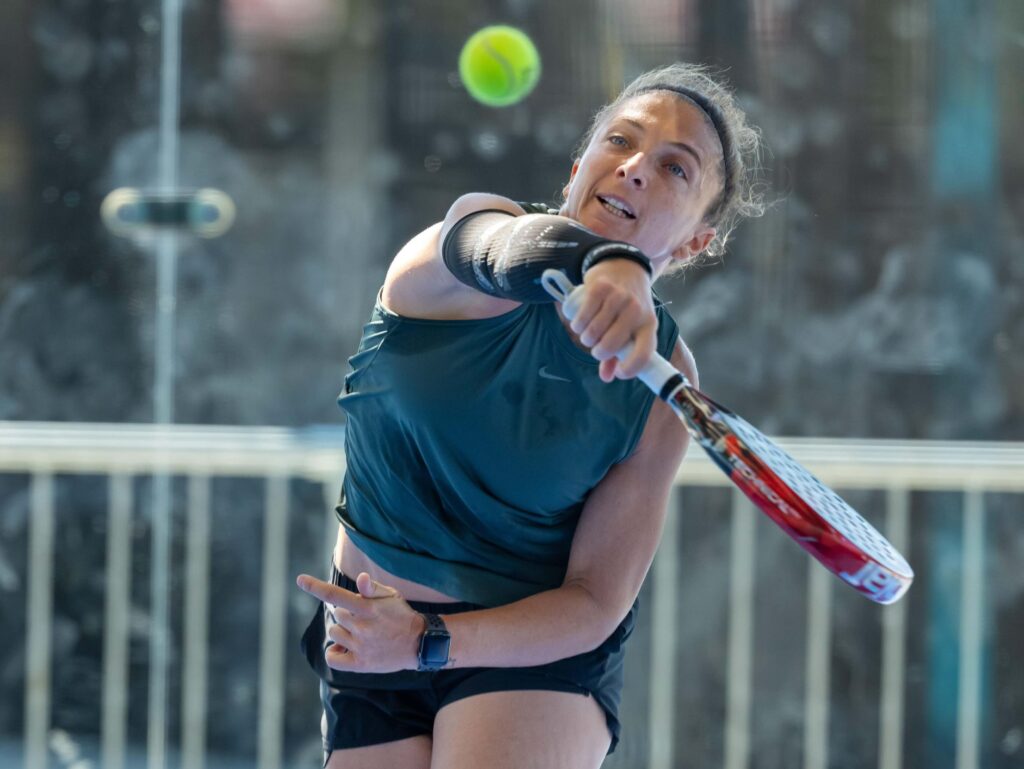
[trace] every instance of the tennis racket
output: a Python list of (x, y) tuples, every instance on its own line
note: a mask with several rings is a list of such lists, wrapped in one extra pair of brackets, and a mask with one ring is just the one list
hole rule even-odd
[[(674, 410), (697, 442), (724, 473), (751, 501), (804, 549), (837, 576), (868, 599), (881, 604), (892, 604), (906, 593), (915, 575), (906, 560), (876, 529), (842, 499), (761, 432), (693, 387), (687, 377), (656, 353), (637, 377)], [(571, 320), (577, 310), (583, 292), (557, 270), (547, 269), (542, 276), (542, 285), (563, 306), (563, 314)], [(627, 357), (632, 345), (617, 354), (620, 359)]]

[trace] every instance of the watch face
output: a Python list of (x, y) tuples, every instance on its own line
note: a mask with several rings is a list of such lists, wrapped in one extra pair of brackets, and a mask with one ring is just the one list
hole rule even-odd
[(430, 665), (443, 665), (448, 662), (450, 640), (450, 636), (446, 634), (432, 634), (428, 632), (422, 637), (420, 658), (422, 663)]

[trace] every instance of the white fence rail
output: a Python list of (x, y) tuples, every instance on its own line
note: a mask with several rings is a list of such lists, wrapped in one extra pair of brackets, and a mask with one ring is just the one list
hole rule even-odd
[[(0, 473), (29, 475), (31, 488), (27, 564), (25, 696), (22, 756), (25, 769), (42, 769), (56, 764), (48, 758), (52, 699), (51, 690), (55, 504), (54, 489), (56, 475), (102, 475), (109, 479), (100, 747), (102, 769), (124, 769), (127, 765), (129, 524), (133, 504), (131, 478), (138, 476), (176, 476), (188, 479), (183, 611), (180, 766), (201, 769), (206, 757), (209, 582), (210, 481), (217, 476), (264, 478), (266, 506), (260, 614), (257, 752), (259, 769), (283, 768), (283, 700), (287, 574), (287, 480), (295, 477), (323, 485), (326, 555), (334, 537), (333, 507), (344, 466), (340, 430), (0, 422)], [(984, 506), (984, 492), (1024, 493), (1024, 444), (793, 439), (779, 443), (831, 487), (886, 491), (886, 532), (898, 549), (908, 543), (910, 492), (942, 490), (963, 492), (963, 551), (956, 769), (978, 769), (978, 743)], [(755, 511), (737, 491), (732, 504), (729, 585), (722, 588), (729, 602), (724, 737), (724, 769), (746, 769), (750, 763), (754, 615)], [(670, 769), (678, 765), (672, 736), (679, 718), (672, 689), (677, 658), (678, 516), (670, 516), (654, 568), (646, 762), (650, 769)], [(831, 576), (812, 564), (809, 571), (804, 732), (804, 769), (825, 769), (829, 760), (828, 731)], [(904, 660), (907, 625), (904, 604), (896, 604), (884, 613), (879, 719), (879, 769), (902, 769)], [(680, 468), (678, 486), (729, 486), (724, 476), (695, 448)], [(150, 741), (165, 724), (149, 720)], [(167, 574), (151, 574), (152, 581), (167, 584)], [(158, 639), (168, 628), (152, 629)]]

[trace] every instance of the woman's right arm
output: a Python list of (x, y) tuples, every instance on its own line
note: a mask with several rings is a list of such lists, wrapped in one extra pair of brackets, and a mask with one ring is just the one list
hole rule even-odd
[[(383, 306), (403, 316), (428, 319), (480, 319), (504, 314), (527, 302), (552, 302), (538, 280), (543, 269), (557, 269), (585, 287), (571, 328), (599, 361), (602, 380), (635, 377), (655, 350), (657, 320), (650, 291), (651, 261), (632, 244), (607, 239), (564, 217), (547, 215), (521, 216), (527, 213), (513, 201), (496, 195), (474, 194), (458, 198), (441, 224), (422, 232), (400, 251), (389, 270), (382, 295)], [(619, 361), (615, 356), (632, 339), (635, 345), (625, 360)]]
[(382, 296), (383, 305), (391, 311), (405, 317), (435, 319), (474, 319), (496, 316), (514, 309), (520, 303), (491, 296), (460, 282), (444, 264), (441, 253), (441, 245), (449, 230), (460, 220), (469, 214), (488, 209), (502, 210), (518, 216), (526, 212), (513, 201), (501, 196), (484, 193), (470, 193), (457, 199), (450, 208), (443, 222), (436, 224), (417, 235), (402, 248), (393, 260), (385, 279)]

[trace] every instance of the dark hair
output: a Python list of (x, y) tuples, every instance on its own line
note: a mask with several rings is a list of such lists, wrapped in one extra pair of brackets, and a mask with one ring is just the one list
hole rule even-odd
[(749, 124), (746, 115), (736, 102), (735, 97), (721, 76), (713, 75), (708, 67), (695, 64), (675, 63), (645, 73), (636, 78), (611, 102), (598, 111), (574, 155), (576, 161), (582, 156), (599, 126), (616, 113), (624, 103), (638, 96), (654, 91), (671, 91), (695, 104), (704, 112), (720, 139), (724, 155), (718, 167), (723, 189), (710, 204), (703, 217), (704, 221), (716, 228), (716, 235), (705, 251), (712, 256), (721, 256), (731, 233), (741, 219), (763, 215), (765, 210), (764, 187), (760, 182), (762, 141), (758, 128)]

